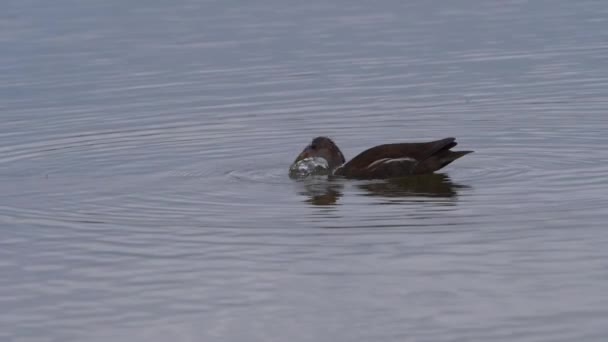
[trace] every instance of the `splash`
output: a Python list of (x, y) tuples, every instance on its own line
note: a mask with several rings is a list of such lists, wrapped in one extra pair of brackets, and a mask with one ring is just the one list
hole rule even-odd
[(326, 175), (330, 174), (330, 170), (327, 162), (324, 158), (316, 157), (311, 158), (306, 158), (299, 161), (291, 165), (289, 172), (289, 176), (292, 178), (304, 178), (309, 176), (318, 175)]

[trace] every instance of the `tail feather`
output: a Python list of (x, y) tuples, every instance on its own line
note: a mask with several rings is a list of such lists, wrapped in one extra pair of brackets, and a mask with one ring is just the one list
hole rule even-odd
[(452, 162), (470, 153), (472, 153), (475, 151), (450, 151), (448, 150), (443, 153), (439, 158), (441, 165), (440, 169), (446, 166)]
[(461, 151), (441, 150), (440, 152), (426, 159), (418, 164), (415, 169), (413, 173), (418, 174), (432, 173), (443, 168), (449, 164), (465, 155), (474, 152), (472, 151)]

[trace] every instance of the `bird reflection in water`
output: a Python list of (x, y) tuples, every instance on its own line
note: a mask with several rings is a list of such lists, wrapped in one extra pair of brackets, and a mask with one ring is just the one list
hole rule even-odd
[(446, 174), (429, 174), (425, 175), (413, 176), (389, 180), (385, 182), (375, 182), (357, 185), (360, 189), (367, 190), (364, 195), (371, 196), (394, 197), (432, 197), (447, 198), (456, 197), (458, 189), (469, 188), (466, 186), (454, 183)]
[(314, 177), (299, 182), (303, 188), (299, 192), (299, 194), (308, 197), (305, 201), (313, 205), (326, 206), (337, 204), (338, 199), (342, 197), (344, 186), (343, 180), (332, 179), (334, 177)]
[[(403, 202), (414, 200), (418, 201), (424, 198), (441, 198), (446, 199), (455, 198), (458, 194), (458, 190), (470, 188), (468, 186), (455, 183), (445, 174), (438, 173), (434, 174), (411, 176), (385, 180), (358, 182), (354, 182), (355, 187), (363, 191), (359, 194), (365, 196), (385, 198), (389, 201), (384, 203), (394, 203)], [(298, 182), (303, 186), (298, 193), (307, 197), (306, 202), (312, 205), (326, 206), (331, 205), (336, 205), (341, 197), (343, 196), (345, 184), (352, 182), (332, 177), (315, 177)]]

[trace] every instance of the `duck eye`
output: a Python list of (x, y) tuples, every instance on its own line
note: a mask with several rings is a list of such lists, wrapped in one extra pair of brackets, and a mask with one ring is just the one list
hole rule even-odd
[(313, 144), (311, 144), (310, 147), (311, 149), (316, 150), (317, 149), (317, 145)]

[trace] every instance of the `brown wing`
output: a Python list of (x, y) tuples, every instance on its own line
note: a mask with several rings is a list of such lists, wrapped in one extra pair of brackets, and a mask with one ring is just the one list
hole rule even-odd
[(364, 151), (345, 164), (340, 169), (336, 170), (336, 174), (354, 178), (388, 178), (402, 176), (417, 173), (416, 169), (428, 159), (439, 152), (448, 150), (456, 145), (455, 138), (446, 138), (439, 140), (430, 142), (418, 143), (406, 143), (386, 144), (377, 146)]

